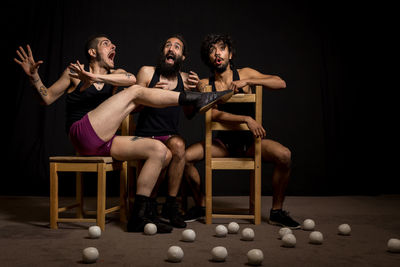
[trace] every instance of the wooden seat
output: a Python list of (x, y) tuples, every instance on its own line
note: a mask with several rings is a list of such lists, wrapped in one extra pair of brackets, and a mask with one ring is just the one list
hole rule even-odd
[[(249, 219), (253, 220), (254, 224), (260, 224), (261, 220), (261, 139), (256, 137), (254, 142), (255, 150), (254, 158), (213, 158), (211, 153), (212, 141), (212, 131), (250, 131), (245, 123), (239, 124), (223, 123), (212, 121), (212, 110), (208, 110), (205, 115), (206, 133), (205, 151), (206, 201), (206, 224), (211, 224), (213, 218), (226, 218)], [(213, 213), (212, 192), (212, 178), (213, 170), (250, 170), (250, 185), (249, 212), (244, 214), (222, 214)], [(262, 86), (256, 86), (255, 90), (255, 94), (236, 94), (227, 102), (231, 103), (255, 103), (255, 120), (262, 125)], [(206, 90), (211, 92), (211, 86), (208, 86)]]
[[(49, 158), (50, 164), (50, 227), (57, 230), (59, 222), (95, 222), (104, 232), (105, 228), (105, 220), (106, 214), (120, 210), (120, 220), (126, 223), (127, 213), (127, 161), (117, 161), (111, 157), (93, 156), (55, 156)], [(58, 182), (58, 172), (76, 172), (76, 203), (63, 207), (59, 207)], [(97, 208), (95, 212), (84, 212), (83, 207), (82, 172), (93, 172), (97, 173)], [(120, 204), (106, 209), (106, 174), (111, 171), (120, 171)], [(121, 125), (121, 135), (129, 135), (130, 129), (131, 116), (128, 116)], [(73, 208), (77, 208), (76, 218), (66, 218), (60, 217), (60, 213)], [(87, 218), (83, 215), (96, 213), (96, 219), (92, 218)]]

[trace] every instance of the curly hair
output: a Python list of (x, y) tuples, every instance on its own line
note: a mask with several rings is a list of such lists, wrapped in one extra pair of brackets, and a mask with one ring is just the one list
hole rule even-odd
[[(235, 50), (233, 41), (229, 35), (215, 34), (208, 34), (203, 40), (202, 42), (200, 51), (201, 59), (205, 65), (209, 67), (212, 70), (213, 66), (209, 59), (210, 51), (211, 46), (221, 41), (227, 46), (229, 50), (232, 54), (232, 58), (236, 55), (236, 51)], [(232, 60), (233, 59), (229, 60), (229, 62), (232, 68), (234, 65)]]

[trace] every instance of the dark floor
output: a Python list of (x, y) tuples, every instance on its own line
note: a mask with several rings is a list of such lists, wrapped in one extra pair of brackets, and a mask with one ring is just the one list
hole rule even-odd
[[(253, 248), (260, 248), (264, 254), (263, 266), (400, 266), (400, 253), (391, 253), (387, 251), (386, 242), (391, 238), (400, 238), (400, 195), (379, 196), (302, 197), (287, 197), (284, 208), (289, 210), (292, 216), (300, 222), (307, 218), (313, 219), (316, 223), (316, 229), (324, 234), (324, 241), (322, 245), (313, 245), (308, 243), (309, 232), (301, 230), (294, 231), (297, 241), (296, 248), (283, 248), (278, 237), (278, 227), (267, 224), (266, 219), (272, 198), (266, 196), (262, 198), (263, 216), (262, 224), (256, 226), (246, 221), (239, 221), (241, 228), (252, 227), (256, 235), (254, 241), (241, 241), (239, 235), (229, 235), (224, 238), (214, 237), (214, 227), (220, 223), (227, 224), (230, 220), (215, 221), (211, 226), (200, 222), (189, 223), (188, 228), (194, 229), (197, 235), (196, 242), (190, 243), (180, 241), (182, 229), (174, 229), (173, 233), (148, 236), (138, 233), (126, 233), (123, 226), (116, 220), (117, 216), (111, 216), (100, 239), (88, 239), (87, 228), (91, 224), (60, 224), (60, 230), (49, 230), (48, 216), (49, 206), (47, 197), (0, 197), (0, 266), (71, 266), (82, 265), (82, 250), (86, 247), (95, 246), (101, 254), (95, 266), (242, 266), (247, 266), (246, 252)], [(249, 201), (246, 197), (216, 197), (214, 201), (219, 208), (233, 206), (244, 209)], [(172, 245), (181, 246), (185, 254), (182, 263), (171, 263), (166, 261), (167, 248)], [(211, 249), (219, 245), (227, 247), (228, 255), (226, 262), (218, 263), (211, 261)], [(343, 223), (351, 224), (352, 232), (350, 236), (341, 236), (337, 234), (337, 226)]]

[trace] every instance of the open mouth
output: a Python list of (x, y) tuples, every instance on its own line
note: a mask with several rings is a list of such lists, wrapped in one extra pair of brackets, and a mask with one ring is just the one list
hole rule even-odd
[(168, 53), (166, 56), (166, 62), (172, 64), (175, 62), (176, 56), (172, 53)]
[(215, 59), (215, 63), (218, 65), (222, 64), (223, 60), (224, 59), (218, 57)]
[(115, 53), (116, 55), (115, 51), (111, 51), (108, 55), (108, 58), (112, 61), (114, 61)]

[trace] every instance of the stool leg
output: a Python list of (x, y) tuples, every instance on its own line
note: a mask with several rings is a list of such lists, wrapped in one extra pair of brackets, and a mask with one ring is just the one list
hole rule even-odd
[(56, 163), (52, 162), (50, 164), (50, 228), (53, 229), (57, 229), (58, 227), (57, 223), (58, 219), (58, 180), (57, 167)]
[(76, 201), (78, 205), (77, 210), (77, 215), (76, 213), (77, 218), (83, 218), (83, 187), (82, 174), (81, 172), (77, 172), (76, 175)]
[(97, 175), (98, 173), (98, 178), (97, 203), (97, 224), (101, 229), (103, 232), (105, 229), (105, 220), (106, 190), (106, 176), (105, 163), (100, 163), (98, 164), (98, 168)]
[(122, 169), (120, 172), (120, 221), (125, 223), (127, 220), (127, 163), (126, 161), (122, 163)]

